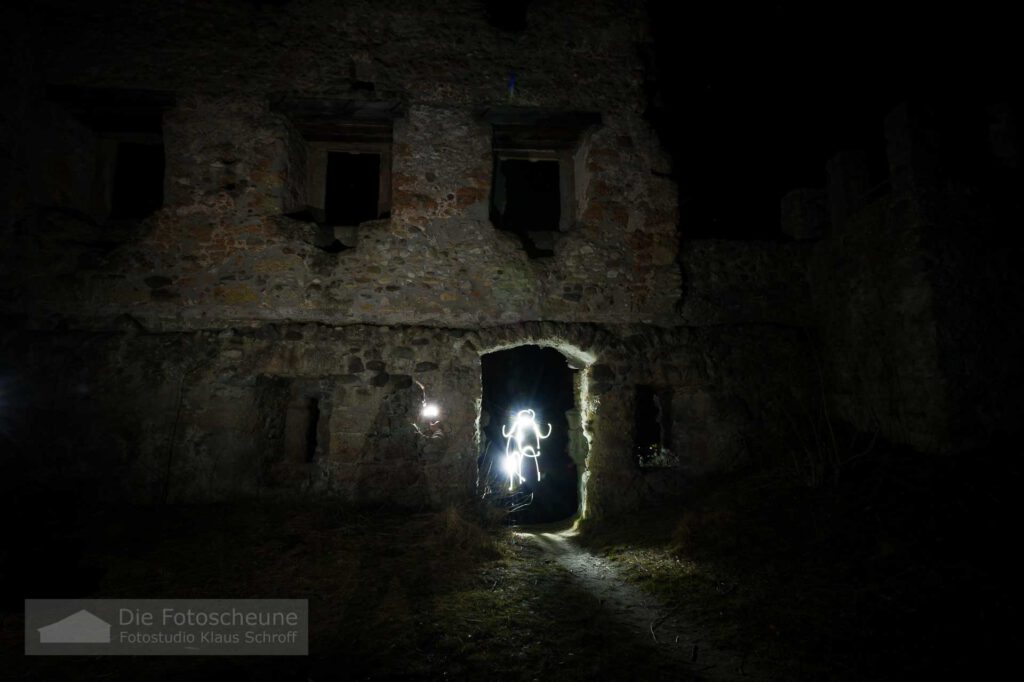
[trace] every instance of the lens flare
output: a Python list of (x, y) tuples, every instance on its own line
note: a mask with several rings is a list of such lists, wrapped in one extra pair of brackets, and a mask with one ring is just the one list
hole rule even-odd
[(532, 459), (534, 463), (538, 482), (541, 476), (539, 465), (541, 450), (540, 442), (551, 435), (552, 427), (549, 422), (547, 431), (544, 435), (536, 421), (536, 412), (530, 408), (517, 412), (510, 425), (502, 427), (502, 434), (506, 439), (506, 451), (502, 466), (509, 479), (509, 491), (514, 490), (516, 486), (526, 481), (522, 471), (524, 459)]
[(506, 475), (510, 477), (510, 478), (516, 475), (518, 470), (518, 466), (515, 457), (506, 454), (502, 461), (502, 468)]

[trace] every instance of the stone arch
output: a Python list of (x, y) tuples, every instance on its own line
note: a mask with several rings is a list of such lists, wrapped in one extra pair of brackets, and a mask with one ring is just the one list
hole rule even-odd
[[(565, 357), (571, 368), (578, 370), (574, 394), (577, 414), (575, 424), (570, 418), (570, 448), (582, 448), (582, 460), (577, 462), (579, 481), (579, 507), (575, 518), (587, 518), (590, 481), (592, 431), (591, 427), (596, 413), (596, 405), (590, 396), (591, 367), (596, 364), (610, 343), (610, 338), (600, 329), (587, 325), (577, 325), (549, 322), (529, 322), (515, 325), (487, 328), (474, 333), (468, 340), (479, 356), (521, 346), (532, 345), (555, 349)], [(476, 433), (478, 447), (481, 439), (480, 407), (478, 400)]]

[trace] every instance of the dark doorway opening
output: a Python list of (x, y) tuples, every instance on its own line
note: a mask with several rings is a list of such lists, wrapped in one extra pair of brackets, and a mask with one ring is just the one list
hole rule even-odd
[(330, 225), (353, 226), (379, 217), (380, 167), (381, 161), (380, 154), (366, 153), (328, 152), (324, 204), (326, 222)]
[[(482, 451), (478, 464), (480, 485), (487, 497), (510, 510), (510, 520), (516, 523), (545, 523), (563, 520), (575, 516), (579, 505), (579, 472), (569, 453), (569, 429), (566, 413), (575, 407), (573, 373), (562, 354), (553, 349), (527, 345), (483, 355), (481, 359), (483, 391), (481, 411)], [(523, 472), (526, 480), (509, 491), (509, 478), (502, 466), (506, 450), (506, 440), (501, 429), (509, 427), (518, 411), (531, 408), (544, 431), (551, 425), (550, 436), (541, 441), (541, 455), (538, 461), (541, 473), (539, 482), (532, 461), (523, 465)]]
[(554, 253), (537, 233), (558, 232), (560, 224), (561, 208), (560, 166), (557, 160), (511, 159), (497, 158), (491, 208), (491, 220), (498, 228), (515, 233), (520, 239), (531, 258)]
[(164, 145), (121, 141), (117, 144), (117, 148), (112, 187), (110, 218), (116, 220), (138, 220), (146, 217), (163, 206), (164, 161)]

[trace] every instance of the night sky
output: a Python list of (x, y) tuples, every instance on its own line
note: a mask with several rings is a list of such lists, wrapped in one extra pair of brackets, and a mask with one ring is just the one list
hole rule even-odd
[(780, 2), (742, 7), (731, 3), (685, 4), (656, 1), (652, 5), (657, 83), (652, 83), (649, 116), (674, 159), (674, 172), (679, 183), (681, 227), (684, 237), (779, 239), (779, 199), (792, 188), (825, 186), (825, 161), (840, 149), (863, 149), (884, 172), (883, 117), (903, 100), (918, 95), (953, 102), (998, 94), (1003, 97), (1012, 84), (1008, 56), (1014, 41), (1009, 34), (1014, 23), (1005, 12), (974, 3), (947, 8), (941, 4)]

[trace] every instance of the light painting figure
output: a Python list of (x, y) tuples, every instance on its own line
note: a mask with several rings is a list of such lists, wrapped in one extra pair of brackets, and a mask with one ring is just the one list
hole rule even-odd
[(514, 490), (517, 485), (525, 481), (522, 470), (524, 458), (533, 459), (537, 474), (537, 480), (540, 480), (539, 458), (541, 453), (540, 441), (550, 436), (553, 427), (549, 422), (547, 431), (544, 435), (537, 423), (534, 410), (528, 409), (518, 411), (510, 425), (502, 427), (502, 434), (506, 439), (506, 450), (503, 464), (503, 468), (510, 481), (509, 491)]

